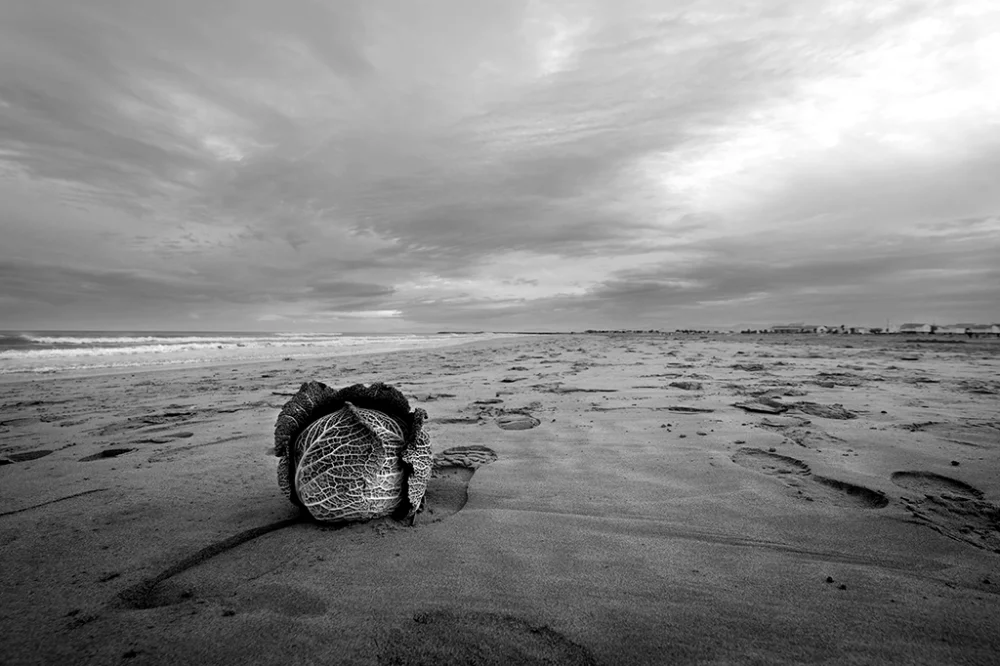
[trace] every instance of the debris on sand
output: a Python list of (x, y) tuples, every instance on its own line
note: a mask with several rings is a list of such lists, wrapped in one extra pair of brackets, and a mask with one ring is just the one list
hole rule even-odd
[(864, 380), (856, 375), (849, 373), (818, 372), (815, 378), (808, 380), (812, 383), (827, 388), (834, 388), (837, 386), (857, 387), (862, 385)]
[(757, 413), (780, 414), (788, 410), (789, 406), (784, 404), (779, 401), (772, 399), (763, 398), (750, 402), (742, 402), (734, 403), (734, 406), (745, 410), (746, 411)]
[(618, 392), (618, 389), (610, 388), (588, 388), (565, 386), (560, 382), (553, 382), (555, 383), (539, 384), (532, 385), (531, 387), (539, 391), (548, 392), (558, 394), (585, 393), (607, 393)]
[(748, 372), (758, 372), (765, 371), (767, 367), (763, 364), (757, 363), (738, 363), (731, 366), (731, 368)]
[(1000, 393), (1000, 382), (995, 381), (977, 380), (965, 380), (958, 383), (960, 389), (970, 393), (989, 395)]
[(813, 416), (831, 419), (846, 420), (857, 418), (858, 415), (846, 409), (840, 404), (826, 405), (810, 402), (799, 402), (791, 405), (794, 409)]
[(711, 413), (715, 411), (714, 409), (710, 408), (695, 407), (676, 405), (661, 408), (667, 411), (682, 413)]
[(761, 420), (760, 425), (772, 428), (780, 428), (797, 427), (809, 424), (808, 420), (796, 417), (766, 417)]

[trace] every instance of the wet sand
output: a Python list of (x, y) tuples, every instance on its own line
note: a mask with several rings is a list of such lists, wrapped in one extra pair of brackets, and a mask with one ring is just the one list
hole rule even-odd
[[(452, 348), (291, 363), (275, 362), (0, 382), (0, 662), (5, 664), (336, 663), (346, 664), (545, 663), (995, 663), (1000, 637), (1000, 341), (929, 343), (898, 337), (856, 337), (568, 335), (507, 339)], [(336, 386), (385, 380), (430, 414), (426, 427), (439, 458), (424, 510), (412, 528), (385, 520), (333, 529), (302, 520), (277, 488), (272, 437), (276, 413), (301, 383), (311, 378)]]

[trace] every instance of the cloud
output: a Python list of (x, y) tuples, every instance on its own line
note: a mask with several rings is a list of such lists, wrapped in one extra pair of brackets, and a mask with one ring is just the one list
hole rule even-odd
[(394, 292), (394, 288), (376, 284), (321, 279), (309, 284), (309, 291), (321, 297), (344, 298), (375, 297), (390, 295)]
[(802, 310), (795, 320), (835, 313), (869, 319), (889, 306), (968, 319), (998, 317), (997, 298), (979, 289), (998, 245), (1000, 197), (990, 178), (1000, 165), (996, 129), (1000, 92), (990, 66), (1000, 52), (1000, 11), (990, 1), (901, 0), (874, 5), (846, 0), (806, 3), (785, 0), (660, 2), (587, 0), (405, 3), (236, 0), (96, 0), (85, 3), (13, 0), (0, 27), (0, 194), (12, 322), (74, 327), (81, 317), (165, 327), (193, 306), (205, 326), (301, 322), (393, 321), (393, 325), (436, 328), (438, 323), (533, 327), (553, 320), (587, 328), (676, 317), (724, 323)]

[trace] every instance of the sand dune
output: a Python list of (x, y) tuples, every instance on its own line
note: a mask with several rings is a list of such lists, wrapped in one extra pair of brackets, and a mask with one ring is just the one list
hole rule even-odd
[[(568, 335), (499, 340), (460, 347), (295, 363), (275, 362), (0, 382), (0, 620), (3, 664), (66, 663), (611, 664), (622, 663), (994, 663), (1000, 651), (1000, 343), (986, 341), (925, 346), (896, 338), (728, 338)], [(271, 450), (274, 419), (289, 395), (310, 378), (336, 386), (380, 380), (396, 385), (431, 416), (427, 426), (437, 458), (425, 509), (410, 528), (388, 520), (330, 528), (302, 520), (278, 489)]]

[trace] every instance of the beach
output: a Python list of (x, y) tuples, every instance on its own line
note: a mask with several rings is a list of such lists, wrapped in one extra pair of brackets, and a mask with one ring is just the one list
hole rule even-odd
[[(1000, 342), (891, 336), (568, 334), (451, 341), (452, 345), (379, 353), (285, 357), (4, 375), (0, 379), (0, 660), (5, 664), (519, 664), (794, 664), (992, 664), (1000, 648)], [(385, 519), (338, 528), (303, 520), (278, 489), (273, 443), (275, 419), (283, 404), (309, 379), (336, 387), (381, 381), (395, 386), (430, 415), (425, 427), (440, 463), (413, 527)], [(474, 467), (448, 463), (448, 456), (490, 450)]]

